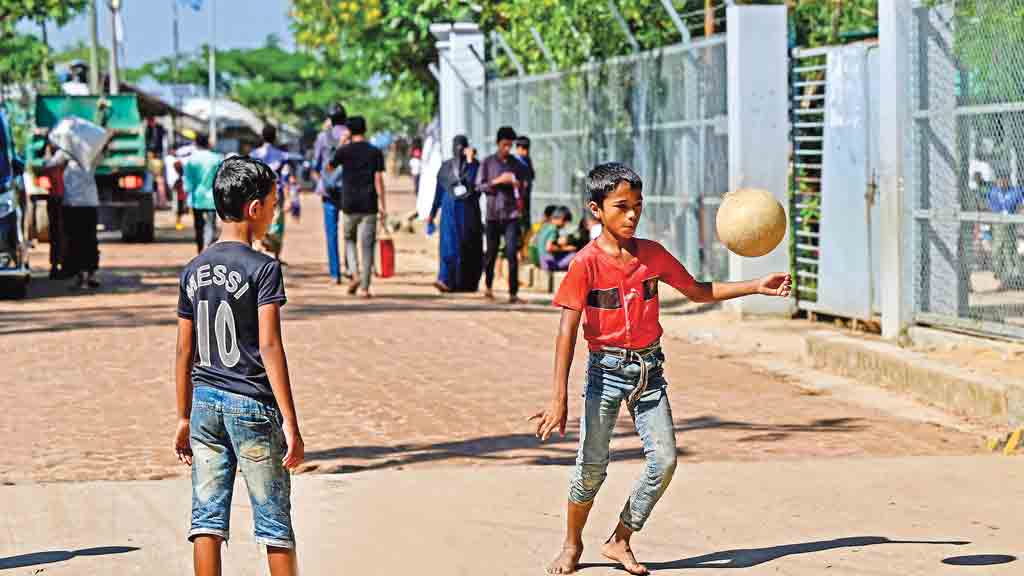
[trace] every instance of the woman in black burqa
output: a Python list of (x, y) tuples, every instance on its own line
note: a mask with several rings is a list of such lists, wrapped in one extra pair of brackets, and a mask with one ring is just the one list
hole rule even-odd
[(474, 185), (479, 164), (475, 157), (475, 150), (470, 147), (468, 140), (463, 134), (453, 138), (453, 157), (443, 162), (438, 172), (435, 196), (428, 223), (434, 224), (440, 211), (440, 262), (438, 279), (435, 285), (441, 292), (474, 292), (478, 289), (483, 267), (483, 228), (479, 194)]

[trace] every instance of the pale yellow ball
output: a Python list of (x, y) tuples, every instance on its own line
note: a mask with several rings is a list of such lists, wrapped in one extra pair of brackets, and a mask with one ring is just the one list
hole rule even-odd
[(787, 217), (783, 207), (770, 192), (762, 189), (744, 188), (726, 194), (719, 208), (716, 219), (716, 227), (719, 239), (733, 253), (746, 257), (762, 257), (775, 249), (785, 236), (787, 225)]

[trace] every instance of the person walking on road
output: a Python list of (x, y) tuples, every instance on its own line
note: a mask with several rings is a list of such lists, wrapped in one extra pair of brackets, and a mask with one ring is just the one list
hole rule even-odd
[[(331, 167), (342, 167), (342, 186), (341, 207), (344, 217), (344, 233), (346, 257), (350, 266), (360, 268), (360, 277), (352, 280), (348, 288), (349, 294), (354, 294), (361, 289), (364, 297), (371, 298), (370, 285), (373, 272), (378, 221), (386, 221), (386, 196), (383, 180), (383, 174), (385, 169), (384, 156), (380, 150), (366, 141), (366, 120), (360, 116), (352, 116), (347, 122), (351, 135), (351, 142), (337, 150), (331, 162)], [(361, 245), (361, 259), (357, 255), (357, 244)]]
[(440, 232), (440, 262), (438, 278), (435, 284), (440, 292), (477, 291), (482, 263), (482, 235), (479, 205), (479, 193), (475, 191), (475, 181), (479, 163), (473, 156), (468, 140), (464, 135), (457, 135), (453, 140), (453, 157), (443, 163), (438, 173), (435, 199), (428, 222), (433, 225), (440, 210), (441, 215)]
[(313, 165), (317, 180), (316, 191), (322, 198), (329, 275), (332, 283), (340, 284), (343, 278), (352, 279), (353, 272), (346, 257), (339, 253), (338, 227), (340, 216), (341, 193), (340, 180), (328, 169), (335, 152), (341, 147), (349, 143), (350, 131), (346, 125), (347, 115), (344, 105), (338, 104), (331, 108), (329, 119), (325, 123), (323, 131), (317, 137), (314, 147)]
[(263, 162), (273, 169), (276, 175), (279, 194), (275, 216), (261, 242), (265, 249), (273, 253), (276, 260), (280, 261), (280, 255), (283, 248), (283, 238), (285, 230), (285, 207), (288, 202), (287, 174), (290, 170), (287, 161), (287, 153), (276, 146), (277, 134), (276, 128), (270, 124), (266, 124), (262, 131), (263, 144), (251, 152), (250, 156)]
[(191, 153), (184, 165), (183, 182), (188, 199), (188, 204), (192, 209), (196, 238), (197, 251), (201, 252), (217, 240), (217, 216), (213, 193), (213, 184), (216, 173), (223, 159), (222, 155), (210, 149), (208, 136), (199, 133), (196, 138), (196, 150)]
[(622, 402), (626, 403), (643, 444), (646, 465), (619, 517), (618, 525), (602, 547), (602, 554), (632, 574), (648, 574), (647, 568), (636, 561), (630, 543), (633, 534), (641, 530), (673, 477), (677, 457), (675, 431), (664, 378), (665, 355), (659, 342), (663, 332), (659, 319), (659, 282), (667, 283), (693, 302), (714, 302), (755, 294), (789, 297), (791, 277), (781, 272), (743, 283), (699, 282), (659, 243), (634, 237), (642, 212), (642, 182), (638, 174), (620, 163), (598, 164), (588, 175), (589, 208), (602, 223), (602, 235), (577, 254), (553, 301), (562, 310), (555, 355), (554, 394), (549, 408), (530, 417), (537, 422), (536, 434), (543, 442), (557, 429), (564, 437), (567, 417), (567, 385), (580, 322), (585, 314), (584, 335), (590, 350), (578, 453), (567, 504), (567, 529), (561, 551), (548, 568), (548, 574), (567, 574), (575, 572), (583, 550), (582, 533), (594, 500), (606, 476), (610, 444)]
[(517, 206), (517, 191), (522, 182), (516, 178), (522, 166), (510, 153), (517, 134), (511, 127), (503, 126), (497, 132), (497, 151), (483, 161), (477, 175), (476, 188), (486, 196), (486, 243), (485, 298), (493, 299), (493, 282), (501, 239), (504, 238), (506, 256), (508, 263), (509, 303), (523, 303), (518, 297), (519, 282), (518, 275), (518, 252), (520, 237), (519, 210)]
[(46, 164), (47, 168), (56, 170), (62, 167), (63, 189), (62, 214), (65, 252), (63, 258), (62, 275), (73, 278), (70, 289), (98, 288), (100, 284), (96, 277), (99, 264), (99, 256), (97, 228), (98, 220), (99, 195), (94, 170), (83, 165), (70, 152), (59, 148)]

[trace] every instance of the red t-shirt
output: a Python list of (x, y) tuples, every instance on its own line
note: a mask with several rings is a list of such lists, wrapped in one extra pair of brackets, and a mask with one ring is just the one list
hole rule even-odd
[(693, 286), (695, 280), (679, 261), (657, 242), (637, 238), (636, 244), (637, 254), (628, 264), (620, 263), (605, 253), (595, 242), (591, 242), (575, 256), (554, 300), (556, 306), (585, 312), (584, 319), (584, 336), (591, 350), (599, 350), (604, 347), (642, 349), (655, 343), (663, 333), (659, 318), (658, 283), (664, 282), (681, 291)]

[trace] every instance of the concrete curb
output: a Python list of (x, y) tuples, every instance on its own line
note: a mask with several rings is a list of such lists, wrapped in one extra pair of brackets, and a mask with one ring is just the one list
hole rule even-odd
[(814, 367), (868, 383), (872, 383), (904, 392), (957, 413), (971, 417), (1004, 419), (1012, 428), (1024, 424), (1024, 382), (978, 376), (950, 365), (933, 361), (921, 354), (884, 342), (859, 339), (825, 331), (815, 331), (804, 335), (805, 358)]

